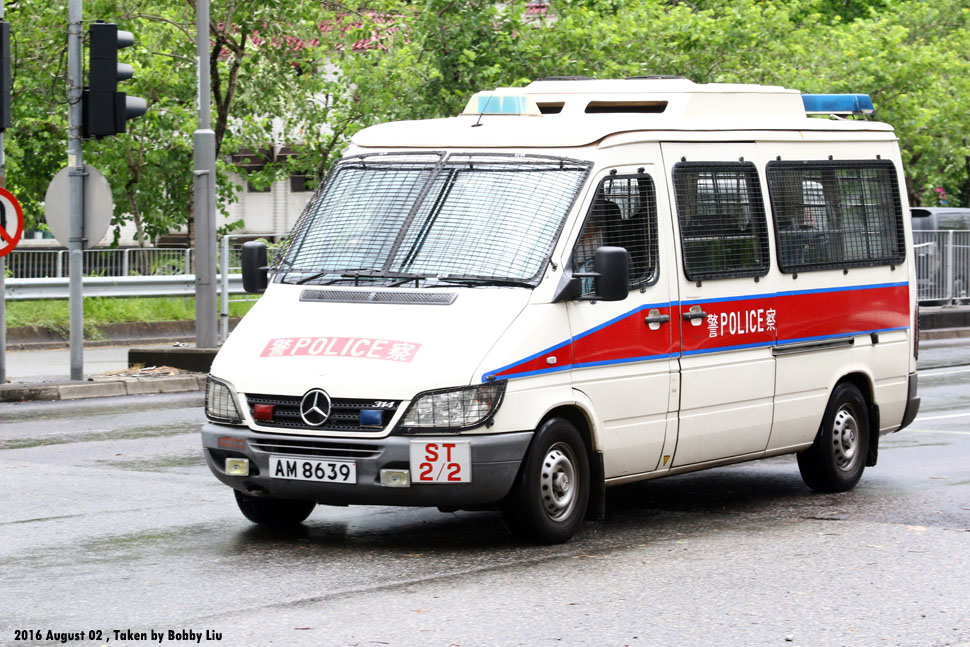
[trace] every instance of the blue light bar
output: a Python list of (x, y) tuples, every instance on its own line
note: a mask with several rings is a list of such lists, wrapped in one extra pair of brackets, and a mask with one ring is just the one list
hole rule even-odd
[(810, 115), (815, 114), (827, 115), (832, 114), (874, 114), (874, 108), (870, 95), (860, 94), (802, 94), (802, 98), (806, 113)]
[(541, 112), (533, 99), (527, 95), (519, 94), (511, 94), (503, 89), (493, 92), (479, 92), (472, 96), (462, 113), (464, 115), (518, 115), (541, 116)]
[(507, 96), (492, 94), (480, 94), (478, 97), (478, 103), (477, 112), (480, 114), (525, 114), (527, 105), (525, 96)]

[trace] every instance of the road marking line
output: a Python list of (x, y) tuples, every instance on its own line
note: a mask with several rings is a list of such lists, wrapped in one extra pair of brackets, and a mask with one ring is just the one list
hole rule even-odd
[(925, 417), (921, 416), (917, 416), (916, 421), (923, 421), (943, 419), (962, 417), (970, 416), (970, 412), (966, 412), (962, 413), (959, 413), (943, 415)]

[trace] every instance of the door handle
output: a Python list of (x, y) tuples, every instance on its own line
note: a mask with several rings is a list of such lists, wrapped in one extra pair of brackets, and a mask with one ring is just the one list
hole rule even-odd
[(661, 324), (666, 323), (670, 321), (670, 316), (665, 314), (661, 315), (659, 309), (651, 309), (645, 318), (645, 322), (651, 330), (658, 330)]
[(682, 313), (682, 319), (685, 321), (690, 321), (692, 325), (697, 326), (701, 325), (702, 321), (707, 317), (707, 313), (702, 310), (701, 306), (697, 305), (691, 307), (689, 311)]

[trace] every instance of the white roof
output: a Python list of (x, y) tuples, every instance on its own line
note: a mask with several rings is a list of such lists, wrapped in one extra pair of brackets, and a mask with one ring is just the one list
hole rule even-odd
[(503, 95), (526, 95), (548, 113), (540, 115), (464, 115), (453, 118), (385, 123), (362, 130), (353, 137), (353, 143), (362, 147), (452, 148), (573, 147), (589, 145), (613, 134), (640, 131), (727, 131), (731, 130), (844, 131), (892, 131), (891, 126), (873, 121), (811, 118), (806, 115), (800, 92), (782, 87), (741, 84), (696, 84), (684, 78), (645, 78), (622, 80), (540, 80), (521, 88), (499, 88), (493, 92)]

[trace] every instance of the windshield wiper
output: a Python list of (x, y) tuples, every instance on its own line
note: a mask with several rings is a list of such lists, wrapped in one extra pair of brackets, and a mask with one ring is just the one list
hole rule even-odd
[(338, 277), (322, 283), (320, 285), (328, 285), (344, 281), (353, 281), (355, 287), (362, 280), (396, 280), (387, 287), (394, 287), (408, 283), (413, 282), (417, 285), (419, 281), (427, 279), (427, 275), (396, 272), (387, 272), (365, 268), (349, 270), (330, 270), (322, 271), (301, 279), (295, 284), (303, 284), (318, 279), (323, 276), (340, 273)]
[(475, 286), (489, 286), (522, 287), (532, 289), (535, 287), (533, 283), (527, 281), (507, 278), (482, 276), (462, 274), (451, 274), (437, 277), (436, 278), (441, 283)]
[(349, 268), (337, 270), (329, 269), (315, 272), (294, 282), (294, 284), (304, 284), (315, 280), (327, 275), (340, 274), (340, 277), (327, 282), (326, 284), (355, 277), (356, 273), (367, 271), (367, 268)]

